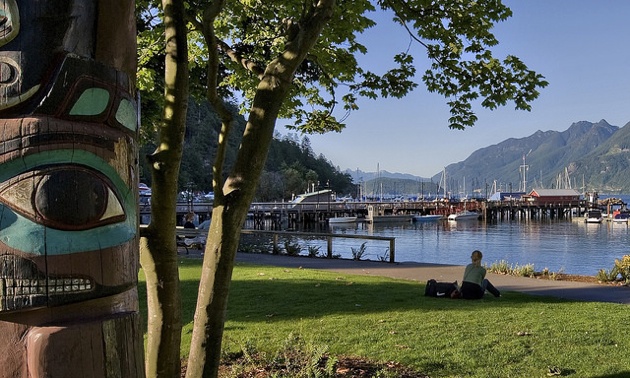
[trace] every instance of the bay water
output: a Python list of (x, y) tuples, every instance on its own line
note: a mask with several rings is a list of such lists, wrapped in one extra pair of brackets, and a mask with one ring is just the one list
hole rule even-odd
[[(298, 231), (315, 233), (312, 238), (296, 237), (303, 254), (311, 247), (319, 248), (319, 253), (323, 254), (327, 249), (326, 240), (317, 234), (325, 233), (395, 237), (395, 261), (458, 265), (468, 265), (472, 250), (483, 251), (483, 263), (487, 265), (504, 262), (513, 266), (522, 266), (533, 264), (535, 272), (547, 269), (552, 273), (560, 273), (595, 276), (601, 269), (609, 270), (613, 268), (616, 260), (630, 254), (630, 226), (625, 223), (615, 223), (604, 220), (601, 224), (586, 223), (581, 220), (521, 220), (499, 221), (492, 223), (476, 220), (452, 221), (445, 220), (425, 222), (359, 223), (330, 225), (320, 224), (308, 230), (302, 229)], [(389, 261), (389, 242), (354, 238), (333, 238), (333, 254), (343, 258), (353, 258), (353, 252), (361, 249), (361, 245), (365, 241), (365, 249), (361, 259)], [(630, 203), (630, 195), (612, 195), (625, 203)]]
[[(551, 272), (595, 276), (600, 269), (610, 270), (614, 266), (615, 260), (630, 253), (630, 228), (628, 224), (604, 221), (600, 224), (596, 224), (567, 220), (517, 220), (488, 223), (476, 220), (456, 221), (441, 220), (436, 222), (356, 224), (330, 227), (328, 231), (333, 233), (395, 237), (395, 262), (407, 261), (427, 263), (465, 265), (469, 263), (471, 252), (477, 249), (483, 252), (483, 262), (488, 265), (501, 262), (514, 266), (533, 264), (535, 272), (547, 269)], [(387, 260), (389, 243), (370, 240), (366, 244), (362, 259), (379, 260)], [(344, 258), (352, 258), (352, 250), (358, 251), (362, 241), (355, 239), (335, 239), (334, 244), (334, 253)], [(630, 195), (615, 196), (628, 203)]]

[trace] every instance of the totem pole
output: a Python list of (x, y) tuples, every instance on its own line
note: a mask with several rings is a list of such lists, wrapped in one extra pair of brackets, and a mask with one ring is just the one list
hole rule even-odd
[(136, 68), (134, 0), (0, 0), (0, 377), (139, 377), (144, 375), (136, 284), (138, 271), (137, 170), (136, 140), (138, 129), (137, 105), (134, 83)]

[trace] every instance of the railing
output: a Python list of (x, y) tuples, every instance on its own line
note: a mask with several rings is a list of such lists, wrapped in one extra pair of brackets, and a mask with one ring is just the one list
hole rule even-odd
[(274, 248), (276, 248), (278, 244), (278, 236), (282, 235), (286, 236), (309, 237), (316, 237), (325, 238), (327, 241), (327, 258), (333, 258), (333, 238), (357, 239), (372, 240), (389, 241), (389, 263), (395, 263), (395, 237), (388, 237), (365, 235), (347, 235), (343, 234), (321, 233), (292, 232), (288, 231), (276, 231), (256, 230), (244, 229), (240, 231), (243, 234), (272, 234)]
[[(241, 234), (268, 234), (272, 235), (272, 241), (274, 249), (278, 249), (279, 236), (305, 237), (312, 238), (312, 237), (326, 239), (327, 243), (327, 258), (333, 258), (333, 241), (335, 238), (350, 239), (376, 240), (389, 242), (389, 263), (395, 263), (395, 237), (388, 237), (365, 235), (347, 235), (327, 233), (310, 233), (302, 232), (280, 231), (255, 230), (247, 229), (241, 230)], [(202, 236), (207, 237), (208, 230), (189, 229), (179, 228), (176, 230), (177, 236), (189, 237), (193, 238)]]

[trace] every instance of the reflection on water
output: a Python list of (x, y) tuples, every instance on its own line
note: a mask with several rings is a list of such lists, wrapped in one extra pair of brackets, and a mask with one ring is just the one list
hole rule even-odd
[[(614, 260), (630, 252), (628, 246), (630, 230), (626, 224), (607, 222), (600, 224), (588, 224), (580, 222), (562, 221), (523, 221), (501, 222), (490, 224), (474, 221), (448, 221), (413, 223), (383, 223), (371, 224), (361, 223), (331, 227), (330, 232), (344, 234), (391, 236), (396, 237), (396, 261), (408, 261), (464, 265), (469, 263), (471, 250), (478, 249), (484, 253), (484, 263), (489, 264), (503, 260), (515, 265), (534, 264), (534, 269), (538, 271), (548, 268), (553, 272), (561, 272), (573, 274), (595, 275), (599, 269), (611, 269), (614, 265)], [(335, 252), (345, 258), (351, 257), (351, 250), (360, 246), (361, 241), (351, 239), (335, 241)], [(370, 241), (367, 245), (367, 259), (379, 260), (388, 252), (386, 244)]]

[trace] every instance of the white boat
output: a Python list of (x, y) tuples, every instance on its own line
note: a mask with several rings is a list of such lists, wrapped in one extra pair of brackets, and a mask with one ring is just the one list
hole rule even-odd
[(413, 215), (409, 214), (405, 214), (385, 213), (385, 210), (383, 206), (378, 206), (375, 210), (374, 205), (370, 205), (367, 207), (368, 213), (365, 219), (369, 223), (392, 222), (411, 222), (413, 219)]
[(353, 223), (357, 221), (357, 217), (355, 216), (349, 216), (345, 217), (335, 217), (329, 218), (328, 222), (331, 224), (349, 223)]
[(332, 190), (326, 189), (301, 194), (291, 201), (291, 207), (294, 208), (298, 206), (305, 208), (309, 205), (313, 208), (313, 205), (319, 206), (327, 203), (335, 202)]
[(590, 209), (586, 212), (585, 217), (585, 222), (588, 223), (601, 223), (603, 219), (603, 218), (601, 210), (597, 209)]
[(442, 219), (444, 217), (441, 215), (434, 215), (428, 214), (430, 215), (414, 215), (413, 218), (414, 221), (418, 222), (437, 221)]
[(475, 220), (479, 219), (479, 213), (465, 210), (461, 211), (454, 214), (450, 214), (447, 219), (450, 220), (456, 221), (461, 220), (471, 220), (475, 219)]

